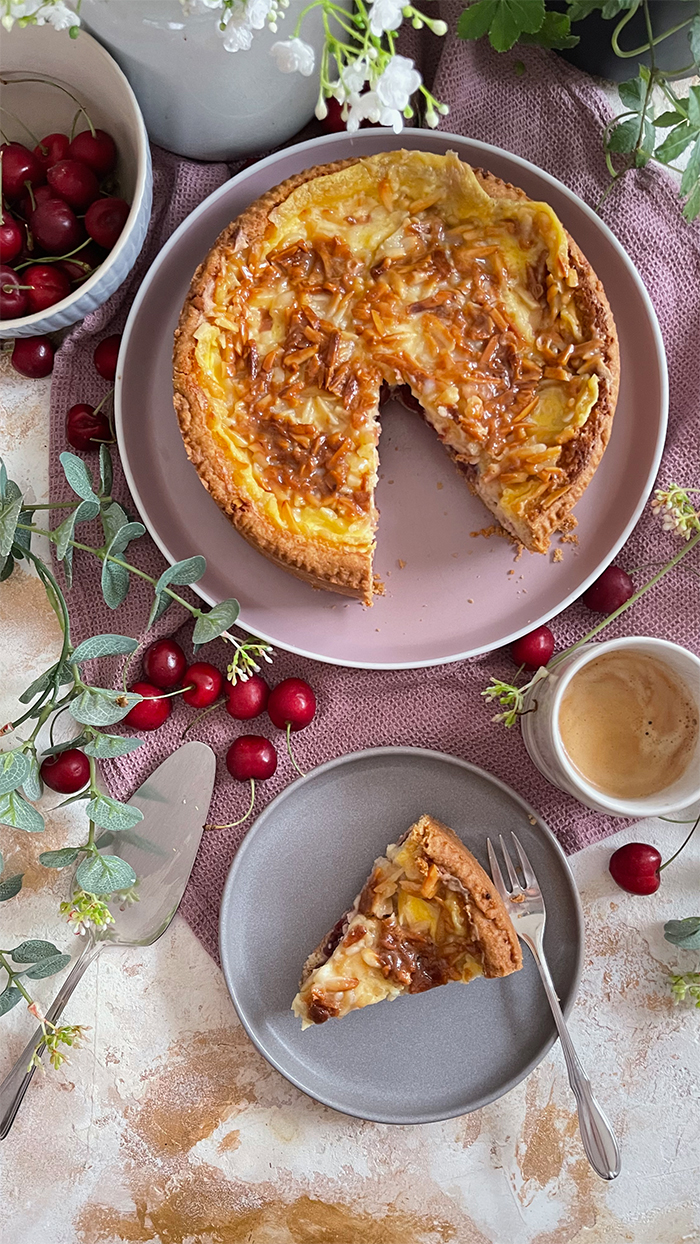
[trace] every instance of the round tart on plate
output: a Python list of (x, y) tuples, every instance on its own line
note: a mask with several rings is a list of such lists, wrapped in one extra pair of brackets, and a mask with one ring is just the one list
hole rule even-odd
[(591, 480), (609, 438), (618, 390), (619, 354), (615, 326), (602, 284), (551, 208), (450, 153), (396, 151), (309, 169), (266, 193), (225, 230), (194, 277), (175, 333), (174, 398), (185, 447), (204, 484), (240, 533), (267, 557), (316, 586), (371, 602), (379, 586), (371, 569), (378, 515), (373, 501), (378, 469), (380, 387), (407, 385), (468, 484), (507, 531), (531, 551), (543, 553)]

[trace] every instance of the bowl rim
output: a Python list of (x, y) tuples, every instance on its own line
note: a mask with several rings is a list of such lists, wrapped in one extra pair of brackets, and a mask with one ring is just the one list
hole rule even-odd
[[(63, 299), (40, 311), (24, 316), (0, 321), (0, 327), (5, 336), (11, 336), (12, 329), (38, 327), (46, 320), (74, 306), (81, 297), (93, 291), (119, 257), (126, 245), (137, 219), (147, 187), (150, 163), (150, 147), (145, 123), (135, 94), (125, 74), (114, 58), (88, 31), (81, 27), (79, 37), (93, 45), (97, 56), (108, 62), (117, 80), (121, 82), (127, 100), (131, 107), (135, 131), (137, 166), (135, 188), (128, 216), (119, 238), (112, 249), (92, 275), (81, 285)], [(4, 68), (3, 74), (8, 75), (20, 71)], [(74, 89), (81, 90), (79, 84)]]

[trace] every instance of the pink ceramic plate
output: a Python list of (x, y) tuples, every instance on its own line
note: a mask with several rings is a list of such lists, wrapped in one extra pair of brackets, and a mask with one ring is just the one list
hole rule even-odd
[[(587, 206), (559, 182), (523, 160), (491, 146), (454, 135), (414, 130), (395, 136), (381, 129), (318, 138), (270, 156), (238, 175), (199, 206), (170, 239), (149, 272), (134, 303), (124, 334), (115, 401), (119, 448), (133, 496), (154, 539), (170, 562), (202, 552), (208, 569), (197, 590), (210, 604), (234, 595), (241, 603), (240, 625), (276, 645), (326, 662), (370, 668), (420, 667), (458, 660), (505, 644), (552, 617), (574, 600), (614, 557), (636, 523), (655, 478), (663, 446), (667, 413), (667, 377), (660, 331), (650, 300), (634, 267), (610, 231)], [(268, 562), (237, 534), (209, 496), (186, 457), (171, 401), (171, 359), (173, 332), (193, 272), (225, 225), (267, 189), (305, 168), (354, 155), (362, 156), (401, 147), (443, 152), (449, 149), (552, 205), (603, 280), (620, 334), (622, 381), (612, 437), (601, 465), (577, 509), (579, 546), (564, 545), (562, 562), (527, 553), (515, 564), (512, 546), (506, 540), (470, 535), (492, 523), (489, 514), (467, 490), (434, 433), (417, 417), (390, 403), (382, 414), (378, 503), (381, 513), (375, 568), (387, 588), (371, 609), (334, 594), (314, 590)]]

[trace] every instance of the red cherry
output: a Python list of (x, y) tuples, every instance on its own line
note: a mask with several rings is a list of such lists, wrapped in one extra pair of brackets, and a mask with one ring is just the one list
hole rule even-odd
[(113, 438), (108, 419), (104, 413), (85, 403), (79, 403), (69, 409), (66, 416), (66, 438), (72, 447), (81, 451), (98, 450), (100, 442), (111, 442)]
[(609, 870), (617, 885), (629, 892), (640, 895), (647, 895), (656, 892), (660, 885), (660, 867), (663, 859), (657, 849), (647, 844), (633, 842), (624, 845), (615, 851), (609, 860)]
[(130, 211), (130, 206), (124, 200), (114, 197), (98, 199), (89, 206), (85, 218), (85, 226), (90, 236), (101, 246), (111, 249), (119, 238)]
[(147, 682), (138, 681), (129, 690), (146, 698), (133, 707), (123, 720), (126, 724), (140, 731), (149, 731), (157, 729), (167, 720), (171, 712), (171, 702), (169, 698), (165, 698), (161, 689)]
[(179, 644), (171, 638), (162, 638), (151, 643), (144, 653), (142, 663), (143, 671), (149, 682), (162, 689), (167, 690), (175, 688), (180, 684), (187, 665), (185, 654)]
[(56, 266), (66, 273), (73, 285), (81, 284), (91, 276), (104, 260), (106, 253), (91, 240), (87, 245), (82, 248), (70, 259), (60, 261)]
[(0, 225), (0, 262), (9, 263), (18, 256), (23, 247), (24, 237), (22, 229), (18, 222), (8, 215)]
[(63, 133), (56, 132), (45, 137), (34, 149), (34, 154), (43, 168), (47, 170), (68, 155), (70, 143), (69, 137)]
[(71, 293), (70, 281), (67, 275), (55, 265), (38, 263), (30, 266), (22, 273), (23, 283), (30, 287), (27, 291), (28, 305), (30, 313), (40, 312), (60, 301)]
[(551, 631), (546, 625), (542, 625), (514, 642), (511, 648), (511, 655), (517, 666), (525, 665), (527, 669), (536, 669), (546, 665), (553, 655), (555, 644), (554, 636)]
[(36, 210), (31, 213), (29, 223), (36, 242), (50, 255), (61, 255), (73, 250), (85, 239), (85, 232), (82, 222), (78, 220), (70, 206), (58, 198), (51, 198), (38, 204)]
[(99, 194), (99, 182), (93, 170), (77, 159), (64, 159), (55, 164), (47, 171), (46, 178), (48, 183), (57, 194), (76, 210), (83, 211), (96, 200)]
[(182, 697), (185, 703), (195, 708), (206, 708), (213, 704), (217, 699), (221, 691), (223, 680), (221, 672), (211, 664), (204, 662), (196, 662), (187, 669), (183, 677), (183, 684), (192, 684), (192, 688), (185, 691)]
[(304, 729), (313, 719), (316, 709), (316, 700), (314, 692), (306, 681), (296, 678), (288, 678), (281, 682), (271, 691), (267, 706), (268, 713), (274, 725), (281, 729), (288, 728), (294, 732)]
[(97, 129), (93, 135), (89, 129), (76, 135), (70, 145), (69, 156), (82, 162), (89, 167), (101, 178), (113, 170), (117, 161), (117, 150), (115, 142), (107, 132)]
[(245, 681), (238, 681), (234, 684), (227, 681), (225, 686), (226, 704), (226, 710), (235, 720), (248, 720), (259, 716), (266, 708), (269, 696), (269, 687), (263, 678), (259, 674), (255, 673)]
[(54, 349), (49, 337), (41, 336), (16, 338), (11, 356), (11, 364), (17, 372), (29, 378), (42, 378), (49, 375), (53, 369)]
[(248, 779), (263, 780), (273, 776), (277, 767), (277, 755), (274, 745), (263, 736), (245, 735), (238, 737), (227, 751), (226, 764), (230, 773), (235, 779), (243, 781)]
[(43, 759), (40, 769), (41, 777), (45, 785), (56, 792), (69, 795), (76, 793), (84, 788), (90, 779), (90, 763), (85, 753), (75, 747)]
[(27, 290), (20, 288), (26, 283), (13, 268), (5, 264), (0, 264), (0, 318), (5, 319), (21, 318), (26, 312), (28, 304)]
[(593, 611), (608, 614), (614, 611), (627, 601), (634, 593), (634, 585), (629, 575), (622, 568), (610, 564), (598, 579), (582, 596), (583, 603)]
[(59, 200), (60, 198), (47, 183), (40, 186), (32, 188), (31, 194), (28, 192), (18, 200), (17, 211), (28, 222), (32, 214), (39, 205), (49, 200)]
[(115, 381), (118, 355), (121, 341), (121, 334), (114, 334), (101, 341), (95, 349), (93, 357), (95, 367), (100, 375), (110, 383)]
[(33, 185), (38, 185), (46, 180), (44, 169), (34, 153), (22, 144), (12, 142), (3, 144), (0, 148), (2, 156), (2, 188), (5, 195), (12, 199), (18, 198), (24, 191), (27, 182)]

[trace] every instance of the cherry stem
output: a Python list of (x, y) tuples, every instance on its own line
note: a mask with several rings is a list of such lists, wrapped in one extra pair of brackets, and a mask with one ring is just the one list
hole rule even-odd
[(113, 394), (115, 390), (113, 386), (94, 409), (93, 413), (97, 414), (105, 403)]
[(666, 861), (660, 865), (659, 871), (661, 871), (669, 865), (683, 850), (692, 837), (700, 822), (700, 813), (695, 820), (691, 829), (685, 840), (674, 854)]
[[(56, 256), (45, 256), (41, 258), (41, 263), (48, 263), (61, 262), (70, 258), (86, 247), (93, 240), (89, 236), (85, 241), (71, 251), (65, 254)], [(20, 271), (24, 268), (36, 262), (34, 258), (16, 266), (15, 270)], [(86, 264), (85, 267), (91, 267)]]
[(187, 691), (194, 689), (194, 684), (189, 684), (185, 686), (168, 692), (164, 691), (157, 696), (142, 696), (141, 699), (147, 701), (154, 701), (166, 698), (170, 698), (182, 694)]
[(205, 830), (218, 830), (236, 827), (244, 823), (249, 817), (253, 809), (255, 797), (255, 780), (250, 778), (251, 790), (250, 804), (244, 816), (238, 820), (227, 824), (206, 824), (204, 827)]
[[(62, 91), (74, 101), (84, 116), (93, 138), (95, 134), (95, 128), (86, 110), (77, 97), (63, 85), (52, 79), (38, 75), (14, 77), (9, 78), (1, 77), (0, 84), (8, 86), (18, 83), (35, 82), (51, 86)], [(14, 114), (8, 113), (15, 119), (31, 134), (31, 133), (19, 118), (14, 118)], [(39, 141), (33, 134), (35, 145), (40, 145)], [(73, 128), (75, 125), (76, 117), (73, 122)], [(5, 107), (3, 111), (10, 112)]]
[(201, 712), (190, 722), (182, 733), (181, 738), (183, 739), (190, 729), (194, 727), (201, 720), (212, 712), (225, 704), (225, 699), (222, 698)]
[(305, 777), (306, 773), (301, 770), (293, 754), (291, 746), (291, 722), (288, 721), (286, 725), (286, 743), (288, 754), (293, 765), (301, 777)]

